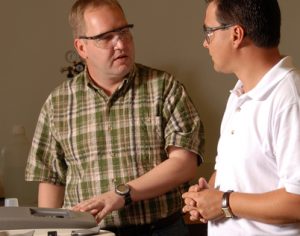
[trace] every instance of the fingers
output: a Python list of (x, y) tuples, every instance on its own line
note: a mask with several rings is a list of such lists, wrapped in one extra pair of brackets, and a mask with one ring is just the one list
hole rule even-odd
[(202, 217), (200, 213), (199, 214), (199, 210), (198, 212), (195, 208), (195, 210), (191, 210), (190, 213), (190, 218), (194, 220), (198, 220)]
[(190, 220), (193, 221), (200, 221), (202, 223), (207, 223), (208, 221), (207, 219), (203, 218), (203, 217), (198, 210), (194, 209), (189, 211), (190, 216)]
[(185, 213), (190, 212), (193, 208), (194, 210), (194, 208), (188, 205), (185, 205), (182, 209), (183, 213)]
[(89, 199), (82, 202), (81, 202), (73, 207), (72, 210), (77, 211), (86, 212), (90, 212), (93, 216), (97, 215), (99, 211), (100, 211), (104, 208), (105, 204), (104, 202), (99, 199), (98, 200), (95, 196), (94, 198)]
[(196, 206), (196, 203), (192, 198), (184, 197), (184, 203), (189, 206)]
[(197, 185), (194, 185), (190, 186), (188, 191), (191, 192), (197, 192), (201, 190), (199, 187), (199, 185), (195, 184)]
[(85, 200), (87, 201), (84, 201), (78, 204), (72, 208), (72, 210), (77, 211), (88, 211), (93, 209), (94, 207), (92, 206), (96, 204), (93, 204), (93, 201), (89, 200)]
[(106, 206), (102, 203), (99, 200), (98, 202), (90, 200), (88, 200), (83, 202), (82, 202), (77, 205), (74, 208), (73, 206), (73, 210), (78, 211), (90, 212), (95, 218), (96, 222), (99, 223), (100, 223), (103, 218), (108, 214), (110, 213), (109, 208), (110, 205), (109, 204)]
[(184, 199), (187, 198), (194, 199), (198, 196), (198, 192), (186, 192), (182, 194), (182, 198)]
[(190, 220), (195, 221), (199, 220), (201, 218), (200, 214), (197, 210), (196, 208), (188, 206), (184, 206), (186, 207), (183, 207), (182, 211), (185, 213), (187, 213), (187, 211), (190, 215)]
[(110, 213), (110, 211), (108, 207), (106, 207), (101, 210), (103, 211), (99, 211), (95, 217), (97, 223), (100, 223), (103, 218), (108, 214)]
[(202, 178), (199, 178), (198, 182), (199, 183), (191, 186), (190, 185), (188, 192), (199, 192), (204, 189), (208, 189), (209, 187), (209, 185), (205, 179), (206, 178), (200, 177)]
[(93, 209), (89, 212), (94, 216), (96, 216), (98, 214), (99, 210), (97, 209)]

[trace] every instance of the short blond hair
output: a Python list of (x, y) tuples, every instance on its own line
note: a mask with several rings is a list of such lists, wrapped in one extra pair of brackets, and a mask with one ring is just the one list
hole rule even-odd
[(108, 6), (115, 7), (119, 8), (122, 12), (124, 15), (124, 12), (120, 4), (117, 0), (77, 0), (73, 5), (69, 14), (69, 23), (72, 29), (73, 37), (77, 39), (80, 35), (84, 35), (86, 30), (84, 15), (85, 11), (89, 8), (96, 8), (102, 6)]

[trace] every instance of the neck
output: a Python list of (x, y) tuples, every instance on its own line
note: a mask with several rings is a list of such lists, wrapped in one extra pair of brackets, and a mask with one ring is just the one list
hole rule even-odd
[(90, 77), (93, 82), (100, 88), (109, 96), (111, 96), (118, 88), (124, 79), (123, 77), (113, 77), (115, 76), (108, 77), (98, 76), (94, 74), (92, 74), (89, 70), (88, 72)]
[(275, 65), (280, 61), (281, 57), (278, 48), (260, 48), (254, 47), (256, 48), (249, 48), (242, 52), (240, 57), (238, 58), (237, 65), (235, 69), (235, 73), (239, 80), (243, 81), (244, 88), (244, 92), (247, 92), (254, 88), (268, 71)]

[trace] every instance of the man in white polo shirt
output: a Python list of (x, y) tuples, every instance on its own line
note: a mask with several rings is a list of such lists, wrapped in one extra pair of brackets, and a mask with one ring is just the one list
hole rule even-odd
[(208, 184), (203, 178), (199, 179), (198, 185), (192, 186), (187, 193), (182, 194), (185, 201), (184, 211), (190, 213), (191, 220), (199, 220), (203, 222), (208, 222), (208, 234), (213, 236), (227, 235), (300, 235), (300, 75), (293, 66), (291, 58), (283, 56), (279, 51), (281, 15), (277, 0), (208, 0), (204, 24), (205, 39), (203, 45), (209, 51), (216, 71), (223, 73), (232, 73), (237, 76), (238, 81), (229, 98), (222, 122), (221, 131), (217, 152), (215, 171)]

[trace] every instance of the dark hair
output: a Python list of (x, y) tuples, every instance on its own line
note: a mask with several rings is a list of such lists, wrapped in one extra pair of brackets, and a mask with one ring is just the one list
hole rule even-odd
[(76, 38), (80, 35), (85, 33), (85, 27), (84, 14), (86, 10), (87, 9), (91, 7), (92, 8), (96, 8), (102, 6), (109, 6), (119, 8), (124, 15), (124, 12), (121, 6), (117, 0), (77, 0), (73, 5), (69, 14), (69, 22), (73, 32), (73, 37)]
[(278, 46), (280, 42), (281, 13), (277, 0), (206, 0), (207, 4), (208, 3), (214, 2), (217, 7), (216, 17), (220, 24), (236, 24), (242, 26), (246, 33), (246, 36), (250, 38), (256, 46), (269, 48)]

